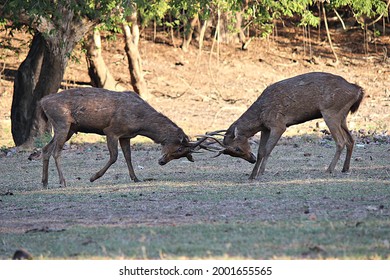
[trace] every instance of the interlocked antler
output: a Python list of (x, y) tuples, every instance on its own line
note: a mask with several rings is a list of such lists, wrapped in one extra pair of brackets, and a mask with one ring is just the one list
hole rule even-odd
[[(208, 132), (204, 135), (196, 135), (199, 137), (203, 137), (197, 142), (201, 141), (201, 143), (203, 143), (205, 140), (210, 139), (214, 141), (212, 142), (210, 142), (205, 145), (205, 144), (199, 144), (199, 147), (208, 151), (214, 152), (218, 152), (218, 154), (212, 158), (217, 157), (224, 153), (224, 152), (226, 148), (224, 144), (222, 143), (220, 139), (216, 138), (217, 134), (219, 136), (223, 136), (225, 135), (220, 133), (222, 132), (226, 132), (226, 130), (216, 130), (218, 131)], [(216, 146), (210, 146), (215, 143), (219, 144), (222, 148), (214, 147)]]

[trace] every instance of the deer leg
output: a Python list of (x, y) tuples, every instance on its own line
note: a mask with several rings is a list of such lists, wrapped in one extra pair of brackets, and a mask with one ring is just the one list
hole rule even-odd
[(345, 118), (341, 124), (341, 126), (343, 130), (346, 141), (346, 147), (347, 151), (345, 160), (342, 172), (348, 172), (350, 167), (350, 163), (352, 155), (354, 144), (354, 140), (348, 128), (346, 123), (346, 119)]
[[(264, 154), (261, 159), (260, 168), (257, 170), (253, 170), (251, 177), (250, 175), (250, 180), (251, 178), (253, 179), (260, 175), (264, 173), (266, 164), (270, 154), (280, 138), (285, 131), (287, 129), (284, 127), (282, 128), (272, 128), (269, 133), (268, 140), (265, 144), (264, 150)], [(255, 172), (257, 174), (253, 174)], [(254, 175), (256, 175), (252, 177), (252, 175)]]
[(116, 162), (118, 155), (118, 138), (114, 136), (106, 134), (107, 136), (107, 145), (109, 150), (110, 156), (110, 158), (106, 165), (103, 168), (90, 178), (90, 182), (92, 182), (104, 175), (104, 174), (112, 164)]
[[(62, 144), (58, 144), (59, 142), (58, 135), (66, 135), (62, 132), (67, 130), (69, 128), (62, 128), (54, 127), (55, 132), (53, 137), (49, 143), (42, 149), (43, 168), (42, 179), (42, 183), (45, 188), (48, 184), (48, 177), (49, 159), (53, 154), (53, 158), (55, 158), (57, 170), (59, 174), (60, 180), (60, 184), (66, 187), (66, 183), (60, 166), (59, 159), (63, 146), (66, 141), (70, 139), (73, 134), (73, 132), (69, 129), (65, 140)], [(53, 152), (53, 151), (55, 151), (55, 156)]]
[(66, 183), (62, 170), (60, 162), (60, 158), (64, 144), (71, 137), (73, 133), (69, 130), (69, 127), (66, 127), (62, 128), (57, 132), (55, 132), (54, 139), (54, 147), (52, 152), (53, 156), (57, 169), (59, 177), (59, 182), (61, 186), (66, 187)]
[(47, 187), (48, 183), (48, 176), (49, 160), (52, 154), (54, 146), (55, 146), (54, 140), (54, 136), (49, 143), (42, 149), (43, 170), (42, 175), (42, 183), (43, 187)]
[(268, 130), (266, 130), (261, 132), (261, 136), (258, 151), (257, 160), (249, 179), (255, 179), (258, 173), (260, 165), (265, 154), (265, 147), (270, 135), (270, 131)]
[(131, 160), (131, 156), (130, 139), (128, 138), (120, 138), (119, 141), (120, 145), (122, 150), (128, 167), (130, 178), (135, 182), (140, 182), (140, 180), (136, 177), (132, 164)]
[(327, 170), (328, 174), (333, 172), (342, 152), (343, 148), (344, 150), (346, 140), (344, 139), (343, 130), (342, 130), (340, 121), (334, 115), (333, 117), (323, 116), (324, 120), (327, 125), (336, 144), (336, 152)]

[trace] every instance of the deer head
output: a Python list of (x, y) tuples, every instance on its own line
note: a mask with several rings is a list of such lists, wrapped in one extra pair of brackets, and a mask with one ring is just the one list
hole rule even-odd
[(205, 137), (195, 142), (190, 142), (188, 137), (185, 135), (181, 135), (180, 138), (176, 138), (176, 140), (167, 141), (162, 144), (162, 157), (157, 161), (161, 165), (166, 165), (169, 161), (183, 157), (186, 157), (189, 161), (194, 162), (192, 155), (192, 153), (196, 152), (197, 147), (204, 141), (208, 138)]
[[(214, 146), (210, 146), (200, 145), (201, 148), (212, 151), (216, 151), (219, 153), (214, 157), (218, 157), (222, 154), (226, 154), (234, 157), (238, 157), (243, 159), (253, 164), (256, 162), (256, 156), (252, 153), (248, 138), (240, 134), (236, 126), (234, 129), (225, 130), (221, 130), (208, 133), (203, 136), (215, 141), (215, 143), (219, 144), (220, 148)], [(222, 142), (217, 138), (216, 139), (215, 135), (222, 135), (218, 133), (226, 131)]]
[(223, 142), (224, 148), (223, 153), (234, 157), (238, 157), (243, 159), (253, 164), (254, 163), (256, 162), (256, 157), (252, 152), (250, 144), (247, 137), (240, 135), (238, 130), (236, 126), (233, 133), (229, 133), (229, 130), (225, 135)]

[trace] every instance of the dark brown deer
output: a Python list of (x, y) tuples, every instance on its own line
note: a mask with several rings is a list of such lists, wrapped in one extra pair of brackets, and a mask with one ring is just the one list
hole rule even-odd
[(62, 171), (60, 161), (60, 155), (66, 141), (70, 139), (73, 134), (79, 132), (100, 134), (106, 136), (110, 159), (103, 168), (90, 178), (91, 183), (102, 176), (117, 159), (118, 153), (118, 140), (122, 149), (128, 168), (130, 177), (135, 183), (139, 181), (134, 172), (131, 160), (130, 139), (138, 135), (145, 136), (162, 145), (162, 157), (157, 161), (161, 166), (174, 159), (184, 157), (193, 162), (192, 154), (204, 139), (191, 143), (188, 136), (178, 126), (165, 116), (157, 111), (133, 92), (116, 92), (98, 88), (67, 89), (57, 94), (50, 94), (42, 99), (38, 108), (44, 117), (48, 119), (53, 126), (54, 134), (53, 139), (42, 149), (43, 167), (42, 184), (46, 187), (48, 183), (48, 173), (49, 159), (52, 154), (55, 161), (61, 185), (67, 187)]
[[(323, 118), (328, 127), (333, 138), (336, 143), (336, 152), (327, 170), (332, 174), (345, 146), (347, 150), (346, 157), (342, 171), (348, 172), (354, 144), (354, 140), (347, 126), (346, 119), (349, 112), (353, 113), (357, 111), (364, 95), (363, 89), (357, 85), (347, 82), (343, 77), (327, 73), (313, 72), (286, 79), (267, 87), (261, 95), (250, 107), (246, 112), (229, 127), (224, 136), (223, 142), (217, 141), (223, 148), (217, 156), (221, 154), (227, 154), (234, 157), (240, 157), (255, 165), (249, 179), (254, 179), (264, 173), (267, 160), (271, 152), (287, 127), (315, 119)], [(248, 139), (261, 130), (261, 135), (257, 157), (252, 153)], [(207, 135), (215, 138), (214, 132)]]

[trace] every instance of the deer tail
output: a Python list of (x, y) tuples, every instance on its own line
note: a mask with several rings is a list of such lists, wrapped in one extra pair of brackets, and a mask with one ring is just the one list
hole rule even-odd
[(364, 97), (364, 95), (365, 93), (363, 88), (359, 87), (358, 92), (358, 98), (356, 102), (351, 106), (350, 111), (351, 113), (355, 113), (358, 109)]
[(38, 118), (42, 118), (46, 123), (48, 120), (48, 118), (44, 110), (40, 101), (38, 101), (37, 104), (36, 111), (36, 115)]

